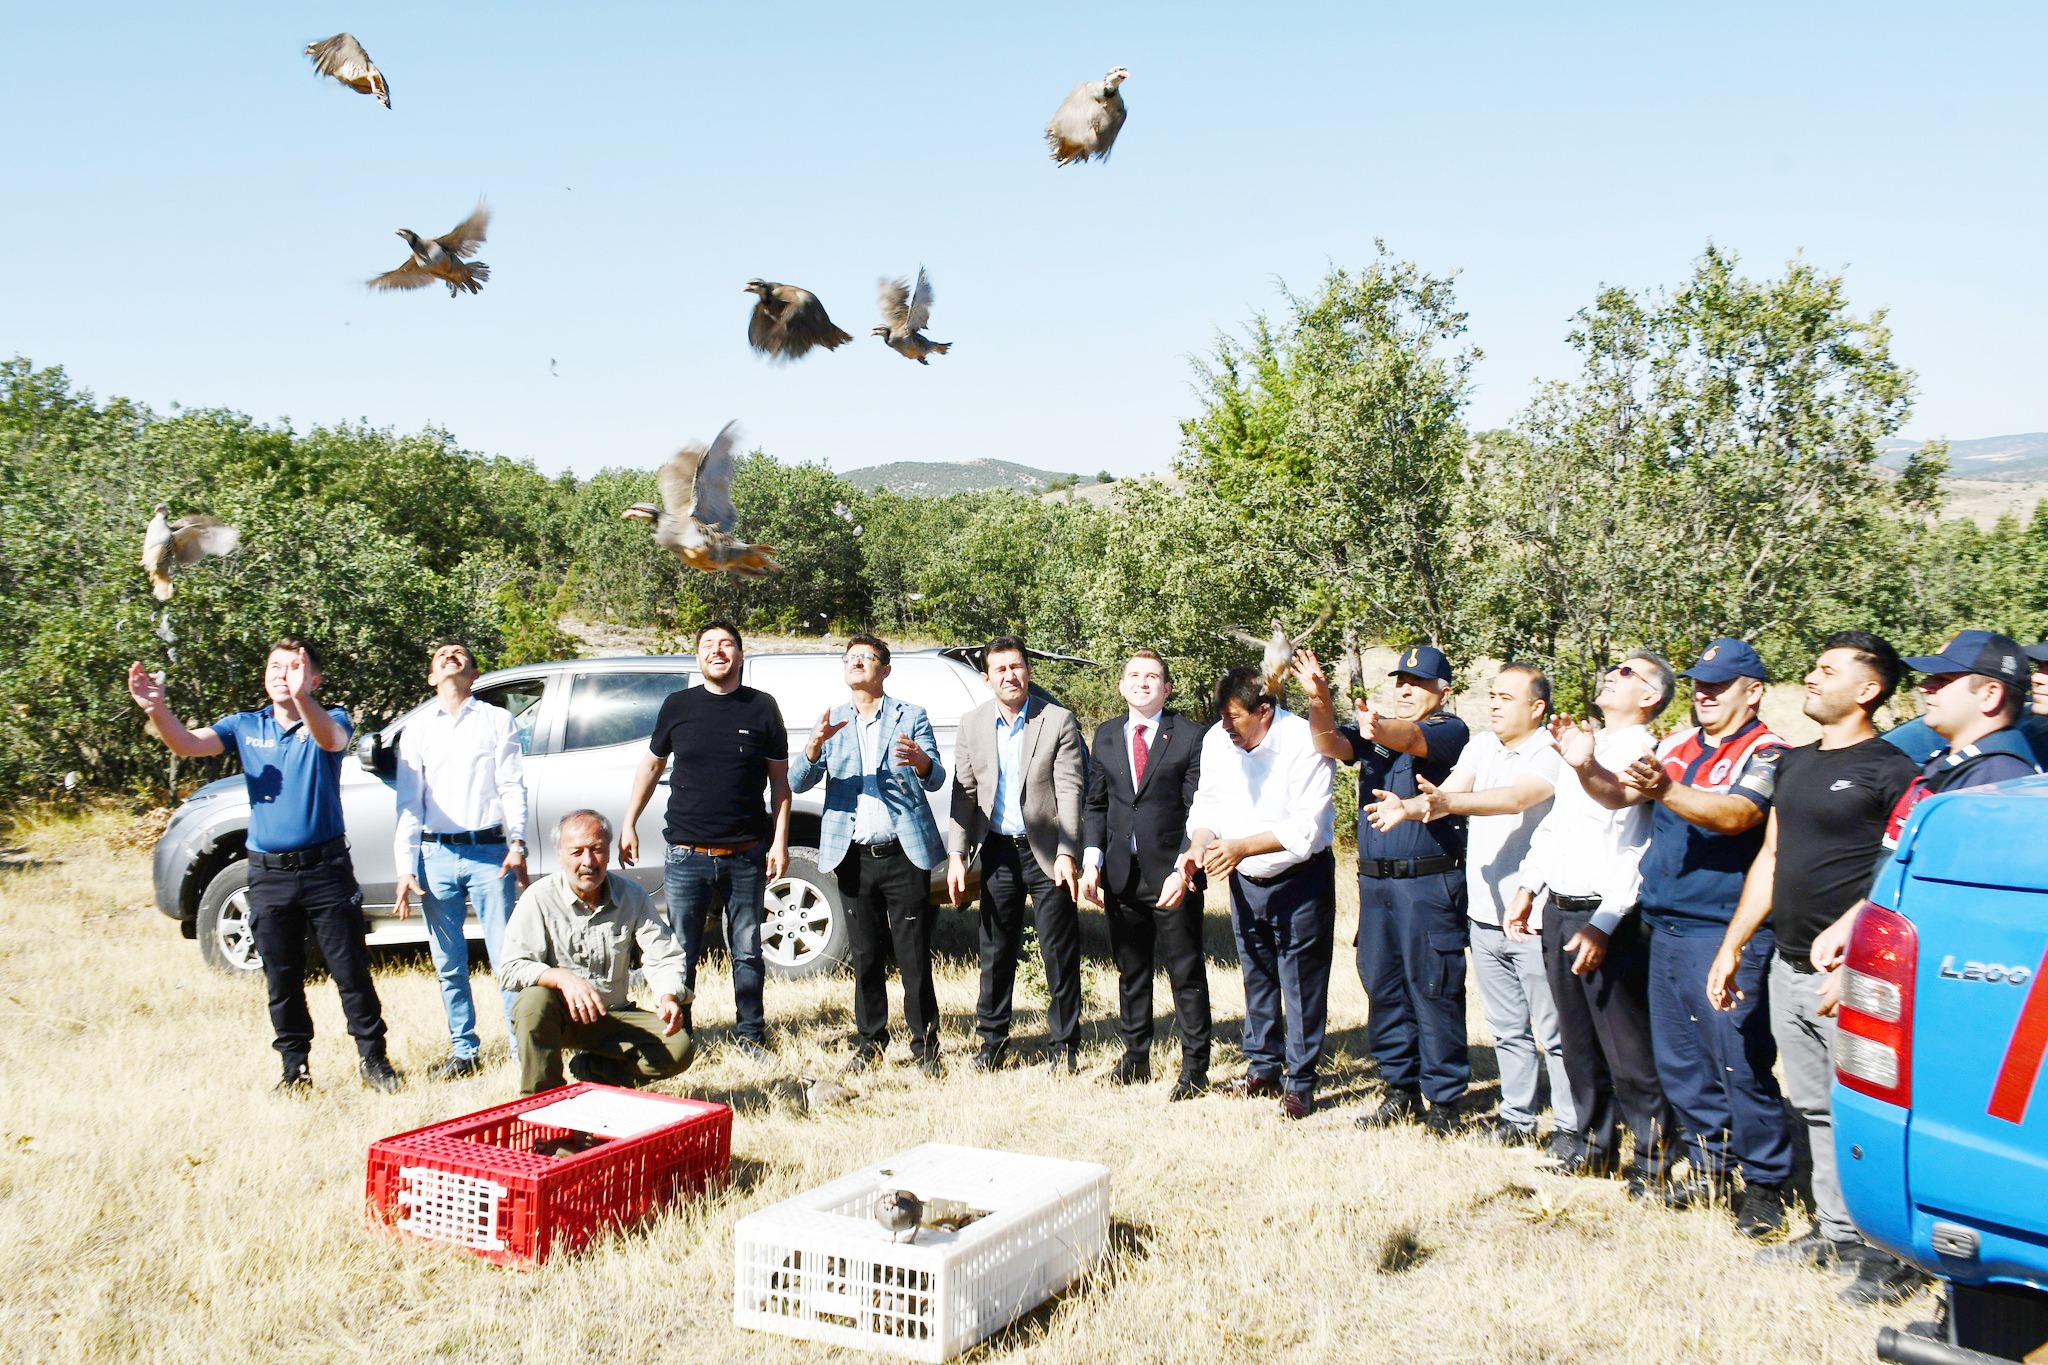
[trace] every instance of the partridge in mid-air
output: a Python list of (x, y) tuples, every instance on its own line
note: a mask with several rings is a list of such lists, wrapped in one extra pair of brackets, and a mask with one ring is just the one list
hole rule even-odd
[(194, 565), (207, 556), (223, 556), (233, 553), (239, 545), (239, 532), (213, 516), (195, 515), (168, 521), (165, 505), (157, 504), (147, 529), (140, 563), (151, 582), (154, 595), (159, 601), (169, 601), (173, 595), (173, 575), (179, 567)]
[(418, 289), (438, 279), (447, 285), (452, 298), (464, 289), (475, 295), (489, 277), (489, 267), (481, 261), (468, 260), (484, 242), (491, 212), (481, 201), (471, 215), (454, 229), (438, 238), (423, 238), (409, 228), (398, 229), (395, 233), (405, 239), (412, 253), (409, 261), (368, 281), (370, 287), (380, 289)]
[(661, 469), (658, 480), (664, 506), (637, 502), (623, 511), (622, 518), (648, 520), (656, 544), (693, 568), (706, 572), (723, 572), (744, 577), (760, 577), (780, 569), (770, 545), (744, 543), (732, 534), (736, 516), (730, 493), (737, 422), (726, 424), (708, 448), (698, 444), (686, 445)]
[(1070, 91), (1048, 123), (1045, 134), (1053, 159), (1062, 166), (1093, 158), (1106, 160), (1128, 113), (1118, 87), (1130, 76), (1124, 67), (1114, 67), (1102, 81), (1083, 81)]
[(1329, 620), (1332, 611), (1326, 606), (1310, 626), (1291, 637), (1281, 621), (1274, 619), (1272, 634), (1263, 639), (1241, 629), (1233, 628), (1225, 632), (1228, 637), (1262, 650), (1261, 669), (1265, 689), (1268, 696), (1279, 697), (1282, 693), (1294, 653)]
[(789, 361), (802, 357), (815, 345), (831, 350), (853, 339), (850, 335), (833, 324), (816, 295), (799, 287), (756, 279), (749, 281), (743, 290), (758, 296), (749, 321), (748, 339), (754, 349), (775, 359)]
[(923, 335), (922, 328), (927, 325), (934, 297), (926, 273), (921, 266), (913, 290), (906, 278), (879, 281), (879, 302), (884, 324), (873, 329), (871, 334), (882, 337), (892, 350), (921, 364), (927, 364), (927, 355), (934, 353), (945, 354), (952, 344), (933, 342)]
[(345, 32), (308, 45), (304, 53), (312, 58), (318, 74), (334, 78), (358, 93), (374, 95), (388, 110), (391, 106), (389, 88), (382, 74), (353, 35)]

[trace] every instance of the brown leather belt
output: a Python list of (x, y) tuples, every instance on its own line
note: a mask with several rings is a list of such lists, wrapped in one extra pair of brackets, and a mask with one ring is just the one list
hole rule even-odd
[(691, 844), (681, 844), (673, 846), (691, 852), (713, 857), (725, 857), (752, 850), (759, 845), (759, 840), (755, 839), (728, 846), (714, 846)]

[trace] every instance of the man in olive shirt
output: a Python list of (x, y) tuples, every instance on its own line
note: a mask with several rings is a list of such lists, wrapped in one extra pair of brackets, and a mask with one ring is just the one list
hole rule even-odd
[[(511, 1015), (524, 1095), (563, 1085), (562, 1049), (578, 1049), (569, 1069), (580, 1080), (629, 1087), (676, 1074), (692, 1061), (693, 1043), (682, 1014), (690, 995), (682, 983), (683, 953), (645, 891), (629, 879), (608, 877), (612, 826), (597, 812), (582, 809), (563, 817), (554, 830), (559, 871), (532, 883), (517, 903), (505, 932), (498, 980), (504, 990), (518, 992)], [(638, 944), (645, 974), (659, 1001), (654, 1013), (633, 1007), (629, 994), (632, 946)]]

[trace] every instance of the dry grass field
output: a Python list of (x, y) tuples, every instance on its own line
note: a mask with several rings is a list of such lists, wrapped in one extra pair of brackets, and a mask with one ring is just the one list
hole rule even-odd
[[(1094, 1275), (972, 1353), (972, 1359), (1052, 1362), (1317, 1360), (1726, 1362), (1866, 1360), (1878, 1325), (1928, 1315), (1926, 1298), (1886, 1315), (1840, 1307), (1827, 1273), (1754, 1268), (1725, 1211), (1656, 1212), (1628, 1205), (1617, 1182), (1569, 1181), (1540, 1172), (1538, 1154), (1403, 1132), (1366, 1136), (1351, 1120), (1379, 1091), (1362, 1059), (1365, 1001), (1345, 950), (1334, 971), (1327, 1108), (1300, 1124), (1220, 1095), (1168, 1108), (1164, 1081), (1124, 1092), (1100, 1081), (1115, 1057), (1114, 980), (1097, 935), (1087, 977), (1087, 1075), (1070, 1080), (1021, 1069), (983, 1077), (968, 1068), (974, 987), (966, 916), (948, 916), (942, 994), (951, 1070), (934, 1085), (900, 1062), (857, 1081), (858, 1103), (814, 1117), (800, 1112), (791, 1077), (843, 1061), (851, 1001), (844, 980), (769, 987), (779, 1066), (753, 1065), (723, 1048), (731, 997), (715, 972), (698, 1007), (703, 1056), (672, 1088), (735, 1106), (732, 1186), (529, 1274), (499, 1270), (452, 1251), (366, 1233), (361, 1208), (366, 1147), (378, 1137), (505, 1100), (515, 1088), (500, 1036), (485, 1035), (497, 1066), (478, 1079), (385, 1096), (360, 1087), (331, 985), (317, 984), (313, 1099), (279, 1100), (260, 990), (213, 974), (150, 904), (146, 854), (115, 842), (125, 820), (101, 816), (17, 824), (0, 875), (0, 1309), (0, 1361), (812, 1361), (856, 1356), (731, 1325), (732, 1222), (742, 1214), (919, 1141), (939, 1140), (1100, 1161), (1113, 1170), (1114, 1253)], [(395, 960), (380, 975), (397, 1064), (417, 1073), (446, 1051), (438, 997), (422, 960)], [(1221, 1040), (1216, 1076), (1233, 1074), (1241, 998), (1224, 920), (1212, 904), (1210, 944)], [(1042, 1012), (1026, 997), (1018, 1042), (1042, 1039)], [(1170, 1077), (1177, 1058), (1165, 1043), (1154, 1068)]]

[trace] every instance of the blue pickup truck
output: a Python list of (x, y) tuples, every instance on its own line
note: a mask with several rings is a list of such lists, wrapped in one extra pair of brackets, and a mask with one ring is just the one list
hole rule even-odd
[(1942, 1279), (1948, 1289), (1945, 1321), (1933, 1338), (1884, 1329), (1877, 1344), (1879, 1359), (1915, 1364), (2048, 1359), (2048, 1087), (2042, 1074), (2048, 1043), (2048, 776), (1931, 797), (1912, 813), (1853, 930), (1844, 965), (1833, 1106), (1839, 1170), (1849, 1211), (1866, 1238)]

